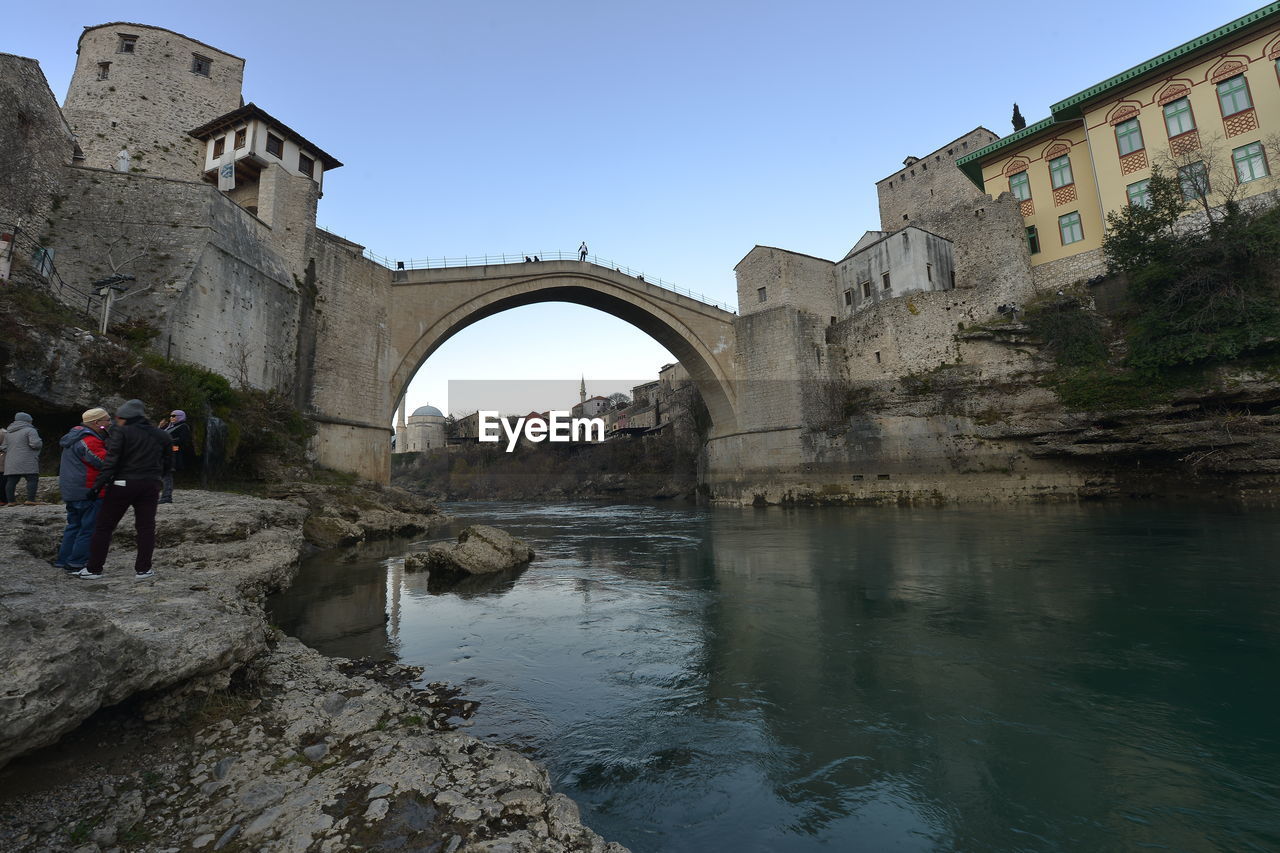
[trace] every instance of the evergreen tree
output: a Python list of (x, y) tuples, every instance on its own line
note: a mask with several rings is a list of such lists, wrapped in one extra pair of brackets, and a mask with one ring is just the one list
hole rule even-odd
[(1023, 129), (1026, 125), (1026, 121), (1020, 111), (1018, 104), (1015, 102), (1013, 106), (1012, 121), (1012, 125), (1015, 132)]

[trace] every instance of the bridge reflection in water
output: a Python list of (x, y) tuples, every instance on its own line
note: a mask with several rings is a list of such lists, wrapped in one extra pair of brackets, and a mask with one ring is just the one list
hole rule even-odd
[[(326, 652), (391, 654), (428, 667), (425, 679), (457, 681), (482, 702), (475, 733), (526, 747), (549, 763), (558, 786), (579, 801), (591, 826), (638, 851), (871, 849), (1116, 850), (1152, 845), (1184, 850), (1274, 849), (1280, 841), (1280, 810), (1271, 807), (1280, 784), (1280, 739), (1273, 724), (1280, 697), (1280, 581), (1274, 571), (1274, 515), (1131, 506), (950, 509), (750, 510), (526, 505), (458, 506), (462, 519), (493, 522), (531, 540), (541, 557), (525, 574), (487, 594), (433, 594), (419, 577), (397, 578), (395, 555), (347, 566), (369, 586), (368, 598), (321, 571), (319, 583), (363, 613), (357, 620), (316, 609), (295, 619)], [(326, 640), (320, 622), (328, 617), (345, 627)], [(293, 594), (312, 596), (310, 567)], [(392, 612), (390, 630), (372, 624)]]

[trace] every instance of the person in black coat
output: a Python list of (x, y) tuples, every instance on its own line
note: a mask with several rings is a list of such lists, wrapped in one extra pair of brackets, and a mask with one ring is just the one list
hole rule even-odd
[(169, 435), (171, 450), (173, 457), (173, 470), (164, 480), (159, 503), (164, 504), (172, 503), (173, 485), (173, 472), (185, 470), (194, 454), (191, 429), (184, 410), (173, 410), (169, 418), (162, 420), (159, 426)]
[(110, 430), (106, 446), (106, 458), (92, 491), (104, 494), (90, 545), (90, 556), (86, 567), (74, 576), (86, 579), (100, 579), (114, 531), (128, 509), (134, 509), (137, 546), (134, 575), (140, 579), (153, 578), (152, 559), (155, 543), (155, 520), (158, 502), (164, 478), (172, 473), (172, 454), (169, 435), (146, 420), (143, 402), (135, 399), (128, 401), (117, 409), (115, 426)]

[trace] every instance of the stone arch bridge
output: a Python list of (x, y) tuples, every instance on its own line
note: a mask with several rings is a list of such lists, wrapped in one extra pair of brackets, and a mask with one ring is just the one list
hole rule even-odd
[[(574, 260), (547, 261), (387, 271), (391, 284), (386, 290), (387, 357), (378, 372), (381, 407), (377, 428), (382, 436), (378, 455), (355, 467), (350, 456), (332, 467), (371, 469), (358, 472), (372, 479), (385, 481), (389, 477), (390, 444), (386, 430), (411, 379), (427, 359), (452, 336), (475, 322), (513, 308), (545, 302), (568, 302), (594, 308), (623, 320), (645, 332), (668, 349), (688, 371), (706, 402), (712, 421), (713, 436), (736, 430), (735, 345), (735, 313), (610, 267)], [(348, 421), (326, 422), (320, 418), (321, 435), (358, 426)], [(324, 441), (319, 442), (321, 463), (352, 445), (340, 440), (326, 454)]]

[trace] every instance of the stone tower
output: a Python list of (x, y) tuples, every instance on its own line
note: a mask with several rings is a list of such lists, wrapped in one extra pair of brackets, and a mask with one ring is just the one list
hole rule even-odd
[(132, 171), (189, 181), (200, 180), (204, 145), (188, 135), (189, 131), (240, 106), (244, 60), (196, 40), (162, 28), (133, 23), (109, 23), (86, 28), (79, 41), (77, 61), (64, 105), (64, 113), (84, 154), (86, 166), (108, 169), (116, 167), (118, 151), (128, 150)]

